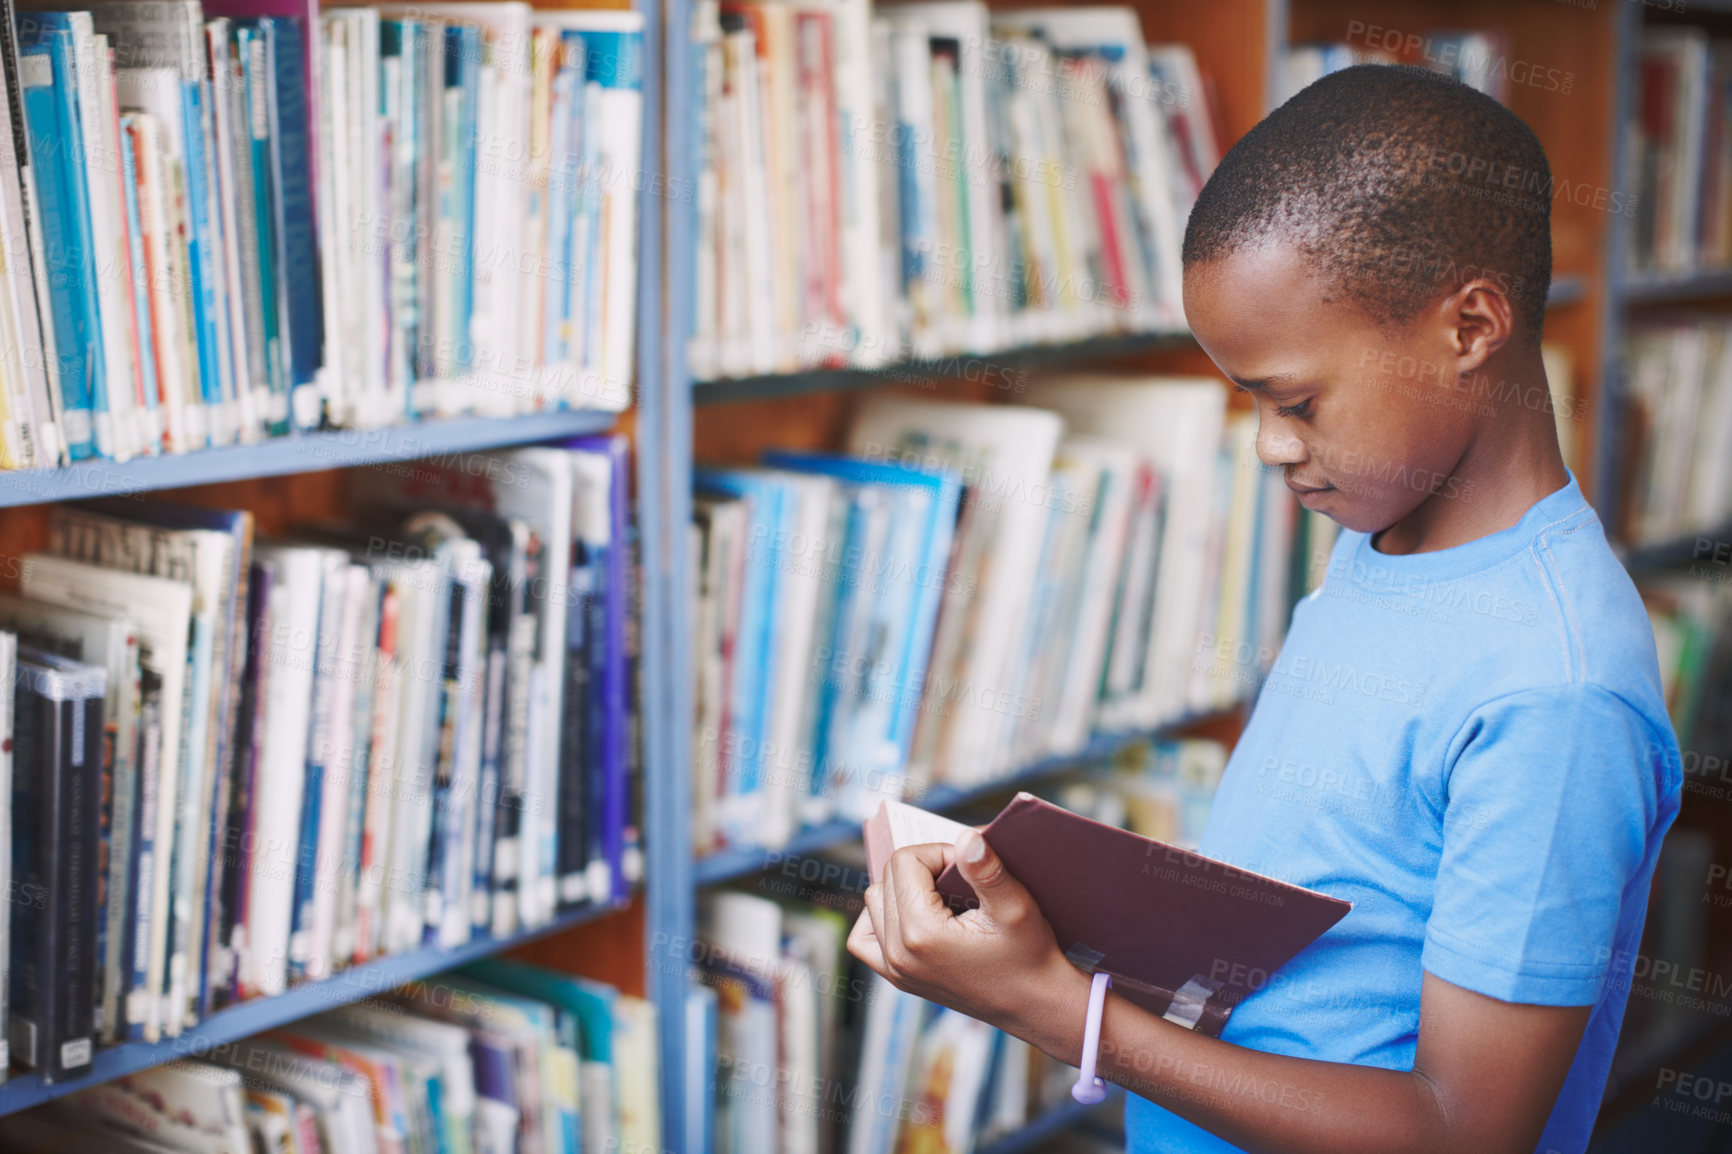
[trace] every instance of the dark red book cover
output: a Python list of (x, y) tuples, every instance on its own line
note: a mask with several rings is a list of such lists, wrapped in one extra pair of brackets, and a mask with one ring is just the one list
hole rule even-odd
[[(983, 831), (984, 838), (1039, 905), (1067, 956), (1083, 970), (1110, 972), (1115, 991), (1153, 1012), (1210, 1036), (1218, 1036), (1233, 1008), (1247, 995), (1263, 987), (1277, 970), (1346, 915), (1352, 903), (1245, 870), (1075, 814), (1022, 792)], [(938, 887), (959, 911), (979, 905), (972, 890), (953, 865), (938, 878)], [(884, 842), (889, 826), (868, 830), (868, 841)], [(888, 857), (884, 844), (875, 846), (880, 862)]]

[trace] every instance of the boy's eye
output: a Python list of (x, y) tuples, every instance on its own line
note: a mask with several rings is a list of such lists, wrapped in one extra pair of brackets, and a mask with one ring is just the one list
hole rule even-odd
[(1302, 417), (1309, 414), (1312, 399), (1308, 398), (1291, 406), (1277, 406), (1275, 411), (1279, 417)]

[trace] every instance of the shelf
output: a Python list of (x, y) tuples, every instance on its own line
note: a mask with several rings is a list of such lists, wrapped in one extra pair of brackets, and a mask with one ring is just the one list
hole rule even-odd
[(15, 1075), (0, 1087), (0, 1115), (5, 1115), (111, 1080), (181, 1058), (195, 1058), (239, 1040), (341, 1006), (350, 1004), (528, 942), (599, 918), (624, 907), (611, 905), (576, 909), (534, 929), (502, 939), (483, 937), (450, 949), (430, 947), (385, 957), (341, 971), (326, 979), (294, 986), (279, 995), (244, 1001), (218, 1011), (177, 1037), (153, 1044), (133, 1042), (97, 1048), (90, 1075), (47, 1085), (35, 1073)]
[(1587, 294), (1587, 285), (1586, 278), (1578, 274), (1565, 274), (1554, 277), (1551, 281), (1546, 302), (1548, 308), (1570, 305), (1578, 303), (1585, 299)]
[(703, 404), (767, 398), (811, 392), (883, 386), (889, 384), (918, 384), (925, 380), (990, 376), (994, 382), (1004, 382), (1004, 370), (1026, 370), (1071, 360), (1126, 356), (1168, 349), (1195, 347), (1188, 329), (1161, 332), (1103, 337), (1065, 344), (1025, 346), (983, 354), (961, 352), (927, 360), (907, 361), (872, 369), (848, 368), (815, 369), (799, 372), (693, 382), (693, 402)]
[(1664, 541), (1638, 545), (1616, 545), (1615, 550), (1626, 569), (1632, 573), (1646, 573), (1688, 563), (1694, 560), (1697, 541), (1707, 539), (1716, 543), (1732, 540), (1732, 522)]
[(132, 493), (253, 478), (398, 462), (548, 441), (609, 430), (620, 416), (610, 411), (578, 410), (530, 414), (511, 418), (472, 418), (428, 421), (376, 429), (332, 430), (267, 439), (251, 445), (237, 445), (126, 461), (90, 460), (59, 468), (0, 472), (0, 507)]
[[(1098, 735), (1079, 751), (1041, 759), (995, 779), (966, 787), (933, 786), (922, 798), (912, 799), (922, 808), (939, 813), (955, 810), (975, 800), (1005, 792), (1092, 763), (1107, 760), (1134, 743), (1176, 736), (1193, 726), (1231, 714), (1240, 707), (1236, 705), (1226, 709), (1187, 716), (1174, 723), (1153, 729)], [(785, 845), (777, 847), (742, 847), (726, 849), (696, 858), (693, 869), (694, 883), (700, 887), (714, 885), (765, 870), (773, 853), (780, 860), (813, 854), (861, 838), (860, 822), (838, 819), (804, 829)]]
[(1627, 274), (1621, 283), (1621, 297), (1626, 304), (1635, 305), (1686, 303), (1732, 295), (1732, 270), (1720, 269), (1681, 273), (1645, 271)]
[(1021, 1128), (1004, 1135), (980, 1148), (976, 1154), (1019, 1154), (1033, 1149), (1041, 1143), (1075, 1126), (1097, 1112), (1121, 1102), (1124, 1096), (1123, 1088), (1109, 1084), (1106, 1098), (1101, 1102), (1089, 1106), (1072, 1100), (1048, 1111)]

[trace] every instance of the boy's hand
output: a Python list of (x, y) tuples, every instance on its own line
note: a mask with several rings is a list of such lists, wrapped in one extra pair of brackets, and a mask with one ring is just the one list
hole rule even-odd
[[(978, 832), (969, 831), (954, 846), (938, 843), (905, 847), (890, 857), (883, 878), (865, 891), (865, 910), (849, 936), (848, 951), (897, 987), (995, 1025), (1054, 1053), (1079, 1053), (1090, 979), (1070, 964), (1059, 949), (1053, 931), (1026, 889), (1009, 873)], [(935, 880), (953, 861), (979, 898), (980, 908), (953, 915)]]

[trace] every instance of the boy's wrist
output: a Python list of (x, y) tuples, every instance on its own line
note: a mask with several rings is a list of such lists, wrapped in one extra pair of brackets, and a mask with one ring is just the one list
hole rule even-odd
[(1055, 964), (1046, 968), (1035, 987), (1036, 995), (1020, 1003), (1017, 1027), (1009, 1031), (1069, 1065), (1076, 1066), (1080, 1063), (1092, 976), (1078, 969), (1060, 954), (1055, 954)]

